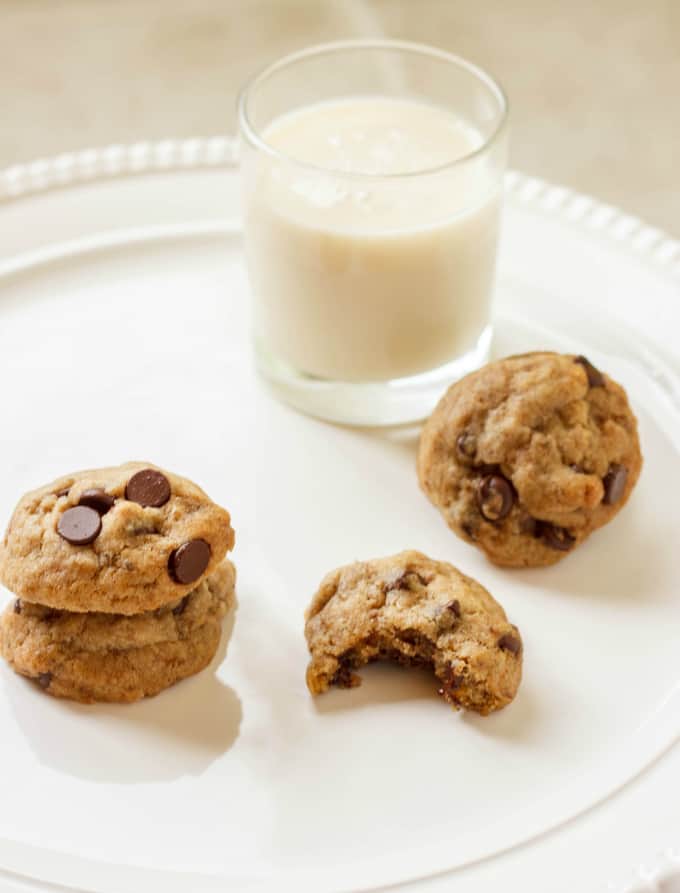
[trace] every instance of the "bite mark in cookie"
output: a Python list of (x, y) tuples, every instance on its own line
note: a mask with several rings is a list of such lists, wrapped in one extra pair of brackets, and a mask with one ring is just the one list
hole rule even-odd
[(404, 665), (430, 667), (439, 681), (438, 691), (452, 706), (468, 708), (484, 715), (505, 706), (515, 697), (522, 675), (522, 640), (516, 627), (509, 623), (500, 604), (479, 584), (449, 564), (435, 561), (413, 550), (386, 558), (357, 563), (335, 570), (324, 579), (306, 614), (305, 633), (311, 657), (307, 672), (307, 684), (311, 694), (321, 694), (332, 686), (355, 687), (361, 683), (356, 670), (371, 661), (390, 660)]

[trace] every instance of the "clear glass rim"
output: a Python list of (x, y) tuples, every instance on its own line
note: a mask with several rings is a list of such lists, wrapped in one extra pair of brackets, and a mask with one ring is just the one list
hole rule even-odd
[[(317, 44), (289, 54), (266, 66), (245, 83), (239, 94), (237, 106), (239, 126), (242, 134), (252, 146), (272, 157), (289, 164), (320, 173), (337, 175), (348, 179), (371, 180), (391, 180), (411, 178), (437, 174), (457, 168), (486, 153), (498, 141), (506, 126), (509, 108), (507, 95), (499, 83), (485, 70), (460, 56), (426, 44), (390, 39), (353, 39)], [(388, 174), (377, 174), (365, 172), (345, 172), (299, 160), (278, 150), (266, 142), (250, 121), (248, 105), (252, 93), (272, 76), (291, 65), (312, 57), (362, 49), (369, 50), (384, 50), (416, 54), (449, 63), (470, 73), (486, 86), (499, 104), (499, 118), (495, 128), (479, 147), (466, 154), (439, 165), (410, 171)]]

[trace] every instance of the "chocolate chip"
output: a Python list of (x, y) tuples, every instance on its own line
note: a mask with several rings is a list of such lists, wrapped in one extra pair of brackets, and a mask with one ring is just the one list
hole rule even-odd
[(189, 597), (187, 594), (172, 610), (173, 615), (178, 616), (183, 615), (188, 603)]
[(519, 529), (520, 533), (530, 536), (536, 536), (537, 520), (527, 513), (525, 512), (520, 515), (519, 522)]
[(461, 687), (465, 680), (463, 676), (457, 674), (453, 668), (448, 666), (441, 679), (443, 685), (438, 690), (438, 694), (448, 700), (455, 691)]
[(93, 488), (84, 491), (81, 496), (78, 504), (90, 507), (102, 515), (106, 514), (113, 506), (115, 502), (115, 498), (106, 493), (102, 488)]
[(67, 487), (58, 491), (55, 495), (58, 498), (65, 497), (69, 495), (70, 489), (71, 488)]
[(610, 505), (616, 504), (622, 497), (625, 490), (628, 474), (627, 468), (619, 464), (611, 464), (602, 482), (604, 487), (604, 492), (603, 503)]
[(408, 589), (408, 579), (409, 573), (408, 571), (404, 571), (385, 585), (385, 594), (395, 590)]
[(563, 551), (569, 551), (576, 542), (576, 538), (566, 529), (547, 522), (540, 522), (537, 528), (537, 535), (541, 538), (545, 545), (556, 550)]
[(477, 491), (477, 501), (479, 509), (483, 517), (490, 521), (500, 521), (508, 515), (514, 503), (514, 493), (513, 488), (509, 481), (500, 475), (488, 475), (480, 481)]
[(354, 673), (349, 665), (342, 663), (330, 681), (330, 685), (342, 688), (353, 688), (360, 685), (360, 677), (355, 673)]
[(94, 541), (101, 531), (101, 520), (98, 512), (87, 506), (76, 506), (65, 511), (59, 519), (57, 529), (59, 535), (72, 545), (86, 545)]
[(396, 637), (401, 641), (412, 646), (418, 646), (423, 644), (424, 639), (423, 635), (414, 629), (406, 629), (396, 633)]
[(521, 642), (519, 638), (510, 633), (506, 633), (499, 638), (498, 645), (501, 649), (506, 650), (515, 655), (519, 654), (521, 650)]
[(47, 689), (52, 681), (53, 676), (51, 672), (46, 672), (40, 674), (37, 678), (37, 682), (43, 689)]
[(501, 475), (501, 471), (500, 466), (496, 463), (484, 463), (476, 467), (479, 473), (483, 475)]
[(477, 532), (477, 526), (469, 519), (467, 519), (461, 523), (461, 527), (464, 533), (472, 540), (476, 540)]
[(184, 584), (194, 583), (204, 572), (210, 562), (211, 549), (208, 543), (200, 538), (183, 544), (171, 554), (169, 561), (169, 570), (173, 578), (178, 582)]
[(154, 469), (145, 469), (135, 473), (128, 482), (125, 493), (125, 498), (145, 507), (159, 507), (167, 503), (171, 495), (171, 488), (168, 479), (160, 472)]
[(474, 457), (476, 450), (476, 436), (464, 430), (456, 439), (456, 448), (461, 457), (468, 460), (472, 459)]
[(431, 582), (432, 577), (428, 578), (416, 571), (405, 570), (399, 576), (388, 582), (385, 587), (385, 593), (396, 590), (408, 590), (413, 591), (413, 587), (419, 585), (426, 586)]
[(20, 599), (16, 599), (14, 603), (13, 609), (15, 614), (21, 614), (22, 610), (22, 604)]
[(454, 599), (444, 606), (450, 612), (457, 618), (460, 618), (461, 614), (460, 605), (459, 601), (456, 599)]
[(602, 373), (597, 368), (592, 365), (586, 357), (582, 356), (577, 356), (574, 361), (575, 362), (583, 366), (586, 372), (589, 387), (601, 387), (605, 386), (605, 379)]

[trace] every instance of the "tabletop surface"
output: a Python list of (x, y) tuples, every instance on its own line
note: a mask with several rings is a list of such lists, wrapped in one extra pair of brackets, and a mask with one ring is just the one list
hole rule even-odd
[(339, 0), (165, 0), (98, 0), (3, 0), (0, 34), (0, 107), (4, 127), (0, 143), (0, 167), (81, 148), (170, 137), (204, 136), (234, 130), (234, 103), (239, 86), (256, 69), (285, 52), (319, 41), (355, 36), (391, 36), (435, 44), (476, 61), (497, 76), (510, 94), (513, 167), (597, 196), (679, 236), (680, 179), (676, 176), (675, 161), (680, 155), (680, 111), (675, 87), (680, 81), (680, 4), (675, 0), (579, 0), (567, 4), (552, 0)]

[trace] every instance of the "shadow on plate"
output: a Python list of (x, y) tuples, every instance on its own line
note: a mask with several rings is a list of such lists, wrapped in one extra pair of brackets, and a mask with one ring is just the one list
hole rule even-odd
[(671, 568), (674, 557), (669, 553), (667, 540), (657, 530), (641, 525), (632, 500), (630, 505), (606, 526), (596, 531), (571, 555), (549, 568), (508, 571), (512, 578), (528, 588), (544, 588), (548, 596), (552, 591), (597, 601), (605, 599), (620, 602), (647, 602), (664, 597), (663, 582), (672, 578)]
[(376, 662), (363, 667), (358, 672), (362, 680), (361, 686), (349, 689), (332, 688), (326, 693), (312, 700), (317, 713), (324, 714), (376, 706), (381, 704), (398, 703), (415, 700), (434, 702), (438, 700), (436, 679), (429, 670), (418, 668), (405, 668), (385, 662)]
[(424, 422), (406, 424), (390, 426), (358, 426), (327, 422), (322, 420), (316, 420), (318, 424), (326, 425), (331, 430), (342, 429), (359, 437), (376, 442), (381, 443), (386, 450), (404, 453), (415, 461), (417, 454), (420, 435)]
[(437, 680), (429, 670), (417, 668), (404, 668), (393, 664), (376, 662), (360, 669), (362, 685), (352, 689), (334, 689), (314, 699), (315, 710), (320, 714), (333, 714), (340, 711), (359, 710), (388, 704), (415, 701), (429, 702), (432, 707), (441, 711), (442, 721), (463, 722), (488, 736), (510, 740), (526, 742), (538, 717), (534, 701), (527, 686), (521, 687), (515, 700), (504, 709), (485, 717), (466, 710), (455, 711), (437, 695)]
[(234, 622), (234, 610), (227, 620), (219, 648), (209, 667), (202, 672), (151, 698), (129, 705), (99, 704), (85, 705), (46, 696), (32, 683), (12, 673), (6, 682), (11, 706), (28, 743), (41, 763), (61, 773), (92, 782), (126, 784), (162, 782), (203, 773), (213, 761), (229, 750), (238, 737), (242, 715), (241, 703), (235, 692), (218, 678), (216, 673), (225, 657)]
[(483, 716), (469, 711), (462, 711), (461, 720), (464, 724), (483, 736), (511, 743), (527, 745), (534, 736), (534, 730), (539, 730), (544, 725), (546, 718), (544, 710), (539, 709), (530, 687), (525, 680), (521, 685), (515, 699), (506, 707), (487, 716)]

